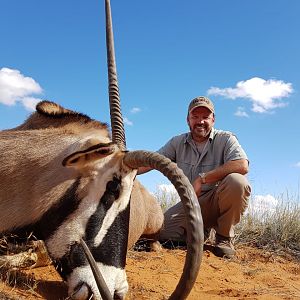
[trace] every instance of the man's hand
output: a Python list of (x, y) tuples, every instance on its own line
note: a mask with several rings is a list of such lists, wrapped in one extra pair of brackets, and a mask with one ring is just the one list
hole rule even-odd
[(198, 197), (200, 196), (201, 192), (202, 184), (201, 182), (202, 180), (200, 176), (199, 176), (194, 180), (193, 185), (192, 183), (194, 189), (197, 196)]
[(139, 167), (137, 173), (137, 175), (140, 175), (145, 173), (153, 169), (150, 167)]

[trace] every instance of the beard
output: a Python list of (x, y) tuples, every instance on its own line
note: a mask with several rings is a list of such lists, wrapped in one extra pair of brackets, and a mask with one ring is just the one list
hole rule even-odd
[(204, 139), (208, 137), (210, 133), (211, 130), (212, 129), (207, 126), (203, 125), (194, 125), (193, 128), (190, 126), (190, 130), (193, 138), (197, 140), (198, 139)]

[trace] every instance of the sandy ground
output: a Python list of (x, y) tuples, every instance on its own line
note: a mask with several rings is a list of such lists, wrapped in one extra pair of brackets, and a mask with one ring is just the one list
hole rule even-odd
[[(292, 259), (280, 257), (268, 252), (240, 246), (236, 258), (229, 260), (218, 258), (209, 252), (205, 250), (200, 272), (193, 289), (188, 299), (192, 300), (205, 299), (263, 299), (267, 300), (284, 299), (300, 299), (300, 262)], [(143, 252), (129, 251), (127, 261), (127, 272), (130, 289), (126, 299), (168, 299), (178, 282), (182, 269), (186, 253), (183, 249), (170, 250), (164, 249), (160, 252)], [(13, 288), (3, 283), (0, 284), (0, 299), (66, 299), (66, 287), (52, 266), (26, 270), (27, 278)], [(28, 275), (32, 280), (28, 283)]]

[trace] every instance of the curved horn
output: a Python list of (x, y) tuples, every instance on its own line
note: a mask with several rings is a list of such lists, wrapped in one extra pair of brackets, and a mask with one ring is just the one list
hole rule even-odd
[(112, 141), (116, 143), (120, 148), (122, 150), (126, 150), (126, 144), (125, 133), (122, 115), (121, 111), (119, 89), (118, 84), (115, 58), (114, 43), (112, 22), (111, 13), (110, 2), (109, 0), (105, 0), (106, 22), (106, 34), (107, 56), (108, 75), (109, 87), (109, 94), (110, 112), (112, 132)]
[(182, 275), (178, 283), (176, 288), (169, 299), (186, 299), (190, 292), (194, 284), (198, 274), (202, 258), (203, 246), (204, 241), (203, 224), (200, 206), (192, 185), (183, 173), (182, 170), (177, 167), (177, 165), (167, 158), (157, 153), (145, 151), (134, 151), (126, 153), (124, 159), (124, 163), (132, 168), (137, 168), (143, 166), (149, 166), (163, 173), (171, 182), (175, 187), (181, 199), (187, 218), (187, 253)]
[(97, 265), (95, 260), (92, 255), (92, 254), (89, 249), (84, 240), (81, 237), (80, 242), (80, 243), (83, 249), (87, 259), (90, 265), (92, 271), (95, 278), (95, 280), (101, 296), (103, 300), (113, 300), (113, 299), (109, 290), (101, 273)]

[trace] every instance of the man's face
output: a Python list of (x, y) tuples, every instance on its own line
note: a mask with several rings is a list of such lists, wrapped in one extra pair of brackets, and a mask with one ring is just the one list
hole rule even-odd
[(196, 108), (190, 112), (187, 118), (187, 122), (189, 126), (193, 139), (197, 142), (201, 142), (205, 140), (208, 137), (211, 130), (214, 124), (215, 120), (214, 115), (208, 108), (204, 107), (198, 107)]

